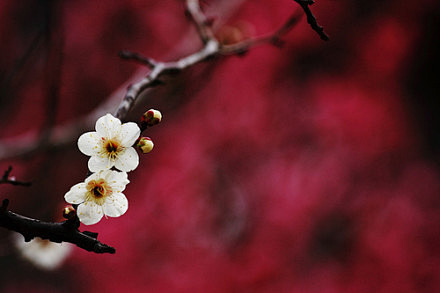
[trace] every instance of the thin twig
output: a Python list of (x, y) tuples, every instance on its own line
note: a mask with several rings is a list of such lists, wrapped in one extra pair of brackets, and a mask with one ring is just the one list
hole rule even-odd
[(311, 0), (293, 0), (296, 2), (301, 6), (305, 13), (307, 17), (307, 20), (312, 29), (317, 32), (321, 39), (325, 41), (328, 41), (329, 39), (328, 35), (324, 32), (323, 27), (319, 25), (316, 19), (316, 18), (311, 11), (309, 7), (311, 5), (315, 3), (315, 1)]
[(282, 37), (286, 34), (297, 24), (299, 19), (300, 19), (300, 15), (294, 13), (283, 25), (283, 26), (273, 33), (266, 35), (258, 37), (248, 39), (235, 44), (227, 45), (222, 46), (220, 54), (225, 55), (236, 54), (240, 54), (246, 52), (253, 47), (269, 43), (279, 47), (282, 43)]
[(1, 179), (0, 180), (0, 184), (9, 184), (17, 186), (31, 186), (32, 182), (29, 182), (17, 181), (14, 176), (10, 176), (10, 174), (12, 170), (12, 166), (9, 166), (7, 170), (4, 173)]
[(133, 60), (139, 63), (141, 63), (147, 66), (152, 69), (157, 65), (157, 62), (154, 60), (153, 59), (144, 57), (137, 53), (124, 50), (126, 51), (120, 51), (118, 55), (119, 55), (120, 58), (127, 60)]
[(186, 0), (185, 2), (187, 14), (194, 23), (198, 31), (200, 37), (203, 43), (205, 44), (214, 39), (215, 37), (211, 27), (213, 19), (208, 19), (201, 9), (199, 0)]

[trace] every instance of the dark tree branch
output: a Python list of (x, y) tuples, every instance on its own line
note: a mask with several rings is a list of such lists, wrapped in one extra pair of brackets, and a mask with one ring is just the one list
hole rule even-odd
[(82, 232), (78, 231), (79, 222), (77, 217), (63, 222), (59, 222), (55, 223), (51, 222), (46, 222), (22, 216), (7, 210), (9, 199), (4, 199), (2, 204), (0, 207), (0, 226), (10, 230), (15, 231), (23, 235), (26, 242), (31, 241), (34, 237), (38, 237), (49, 240), (56, 243), (67, 242), (72, 243), (85, 250), (97, 253), (109, 253), (114, 254), (116, 250), (112, 247), (104, 244), (97, 240), (97, 233), (90, 232), (86, 231)]
[(324, 32), (323, 27), (319, 25), (316, 19), (316, 18), (311, 11), (309, 7), (311, 5), (315, 3), (315, 1), (311, 0), (293, 0), (296, 2), (301, 6), (305, 13), (307, 17), (307, 20), (312, 29), (317, 32), (321, 39), (325, 41), (328, 41), (329, 39), (328, 35)]
[[(4, 199), (0, 208), (0, 226), (5, 228), (22, 234), (27, 242), (37, 237), (59, 243), (64, 242), (69, 242), (75, 244), (79, 247), (91, 252), (100, 253), (115, 253), (115, 249), (112, 247), (102, 243), (97, 240), (98, 233), (96, 233), (85, 231), (81, 233), (78, 229), (80, 223), (76, 214), (69, 220), (62, 222), (46, 222), (22, 216), (7, 210), (10, 201), (8, 199)], [(24, 186), (30, 186), (32, 182), (22, 182), (10, 177), (12, 166), (9, 166), (0, 180), (0, 184), (8, 183), (8, 184)]]
[[(132, 107), (141, 93), (145, 93), (145, 90), (160, 83), (158, 77), (166, 71), (171, 72), (171, 69), (160, 65), (156, 66), (156, 61), (152, 59), (144, 57), (136, 53), (126, 51), (119, 54), (122, 58), (135, 61), (148, 66), (152, 71), (148, 76), (137, 82), (132, 83), (128, 88), (126, 84), (116, 90), (102, 105), (87, 115), (77, 120), (66, 125), (55, 126), (50, 136), (47, 141), (39, 141), (38, 136), (34, 133), (29, 133), (16, 138), (0, 141), (0, 159), (17, 157), (44, 149), (55, 149), (63, 147), (73, 142), (80, 133), (80, 131), (93, 124), (97, 118), (113, 109), (117, 108), (115, 116), (123, 119)], [(245, 40), (238, 44), (224, 45), (221, 46), (221, 55), (241, 54), (248, 51), (251, 48), (264, 43), (270, 43), (278, 46), (282, 44), (281, 36), (285, 35), (290, 29), (289, 21), (294, 25), (299, 18), (293, 15), (283, 27), (286, 28), (278, 31), (271, 35)], [(195, 24), (202, 41), (209, 39), (212, 35), (211, 25), (212, 21), (205, 16), (201, 10), (197, 1), (193, 0), (189, 1), (185, 1), (187, 14)], [(328, 40), (328, 36), (323, 31), (308, 7), (315, 2), (309, 0), (294, 0), (301, 6), (307, 16), (308, 21), (314, 30), (318, 32), (322, 39)], [(193, 56), (199, 58), (199, 62), (208, 59), (215, 54), (206, 54), (206, 48), (204, 53)], [(224, 1), (224, 6), (230, 8), (231, 4), (234, 8), (242, 2), (237, 0), (233, 2)], [(130, 81), (135, 81), (141, 78), (141, 70)], [(121, 95), (125, 95), (124, 100), (120, 102)], [(229, 9), (225, 9), (224, 14), (230, 13)], [(204, 42), (207, 48), (207, 41)]]
[[(162, 62), (151, 59), (134, 52), (124, 51), (119, 54), (122, 58), (136, 61), (147, 66), (151, 69), (147, 76), (138, 82), (129, 86), (125, 96), (115, 112), (115, 117), (123, 120), (143, 91), (153, 86), (157, 85), (157, 82), (162, 75), (179, 72), (196, 64), (214, 57), (225, 55), (240, 55), (247, 51), (252, 47), (268, 43), (273, 44), (278, 46), (282, 43), (281, 38), (293, 28), (299, 19), (299, 15), (292, 15), (281, 28), (266, 36), (252, 38), (230, 45), (223, 45), (216, 37), (212, 29), (212, 20), (206, 17), (201, 9), (199, 0), (185, 0), (186, 13), (196, 27), (200, 38), (204, 45), (200, 50), (175, 61), (169, 62)], [(308, 21), (311, 25), (313, 29), (319, 33), (322, 39), (329, 40), (322, 28), (317, 23), (315, 18), (308, 7), (314, 1), (303, 1), (295, 0), (300, 4), (307, 16)]]
[(17, 186), (31, 186), (32, 183), (30, 182), (17, 181), (14, 176), (10, 177), (10, 174), (12, 170), (12, 166), (9, 166), (7, 170), (4, 173), (1, 179), (0, 180), (0, 184), (9, 184)]

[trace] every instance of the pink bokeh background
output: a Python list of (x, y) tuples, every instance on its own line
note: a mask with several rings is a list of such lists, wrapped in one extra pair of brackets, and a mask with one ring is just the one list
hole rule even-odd
[[(137, 121), (142, 113), (150, 108), (161, 109), (164, 121), (145, 133), (155, 141), (154, 152), (141, 156), (139, 168), (129, 174), (130, 183), (125, 191), (130, 207), (123, 217), (105, 219), (96, 225), (81, 228), (99, 233), (99, 240), (116, 248), (115, 255), (98, 255), (75, 248), (62, 267), (54, 271), (41, 270), (22, 260), (13, 246), (9, 231), (0, 229), (0, 292), (415, 292), (440, 292), (440, 137), (438, 32), (440, 5), (435, 1), (340, 1), (320, 0), (311, 8), (332, 40), (323, 43), (303, 19), (286, 37), (282, 49), (267, 45), (253, 49), (242, 57), (232, 56), (209, 61), (183, 72), (156, 89), (130, 113), (129, 120)], [(175, 59), (198, 49), (201, 45), (193, 26), (184, 15), (182, 2), (173, 0), (75, 1), (10, 1), (0, 2), (0, 141), (29, 134), (43, 134), (47, 125), (61, 125), (79, 119), (100, 105), (141, 67), (118, 58), (118, 51), (128, 49), (162, 60)], [(0, 185), (1, 199), (9, 197), (11, 211), (46, 221), (59, 220), (65, 193), (73, 185), (83, 180), (87, 172), (87, 159), (76, 147), (77, 134), (67, 146), (45, 149), (24, 156), (2, 159), (0, 171), (12, 164), (16, 178), (34, 182), (31, 188)], [(278, 28), (289, 15), (300, 9), (294, 1), (254, 0), (227, 10), (227, 1), (203, 1), (207, 14), (215, 17), (220, 29), (244, 23), (252, 34), (260, 35)], [(94, 129), (91, 123), (80, 132)]]

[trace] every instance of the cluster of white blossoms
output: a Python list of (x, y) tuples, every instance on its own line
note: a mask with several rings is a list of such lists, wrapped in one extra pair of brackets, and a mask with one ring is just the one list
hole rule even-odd
[[(88, 132), (81, 135), (78, 140), (78, 147), (81, 152), (89, 156), (88, 167), (93, 174), (88, 177), (84, 182), (74, 185), (65, 195), (65, 200), (69, 203), (77, 205), (76, 213), (80, 221), (87, 225), (95, 224), (101, 220), (103, 216), (118, 217), (124, 214), (128, 208), (128, 201), (124, 194), (122, 193), (129, 182), (127, 172), (134, 170), (139, 165), (139, 157), (133, 146), (138, 140), (139, 148), (142, 152), (145, 152), (145, 143), (150, 138), (139, 138), (141, 131), (136, 123), (130, 122), (122, 124), (121, 121), (110, 114), (107, 114), (97, 120), (94, 132)], [(147, 113), (154, 111), (161, 113), (156, 110), (149, 110)], [(153, 148), (152, 144), (148, 151)]]

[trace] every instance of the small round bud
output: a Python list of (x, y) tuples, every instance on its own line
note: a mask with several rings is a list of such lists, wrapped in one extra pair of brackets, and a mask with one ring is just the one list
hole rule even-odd
[(141, 137), (138, 141), (136, 145), (139, 150), (143, 153), (145, 154), (151, 152), (154, 146), (154, 144), (150, 138), (148, 137)]
[(76, 215), (76, 210), (71, 206), (66, 206), (63, 210), (63, 217), (67, 219), (73, 219)]
[(254, 29), (249, 23), (245, 22), (240, 22), (232, 26), (225, 26), (221, 28), (217, 34), (219, 41), (222, 45), (232, 45), (243, 41), (250, 38), (254, 33)]
[(218, 37), (222, 45), (230, 45), (235, 44), (243, 40), (243, 35), (241, 31), (238, 28), (234, 27), (224, 27), (220, 32)]
[(142, 118), (142, 122), (146, 124), (148, 126), (153, 126), (161, 122), (162, 116), (161, 112), (157, 110), (153, 109), (151, 109), (149, 110), (143, 114)]

